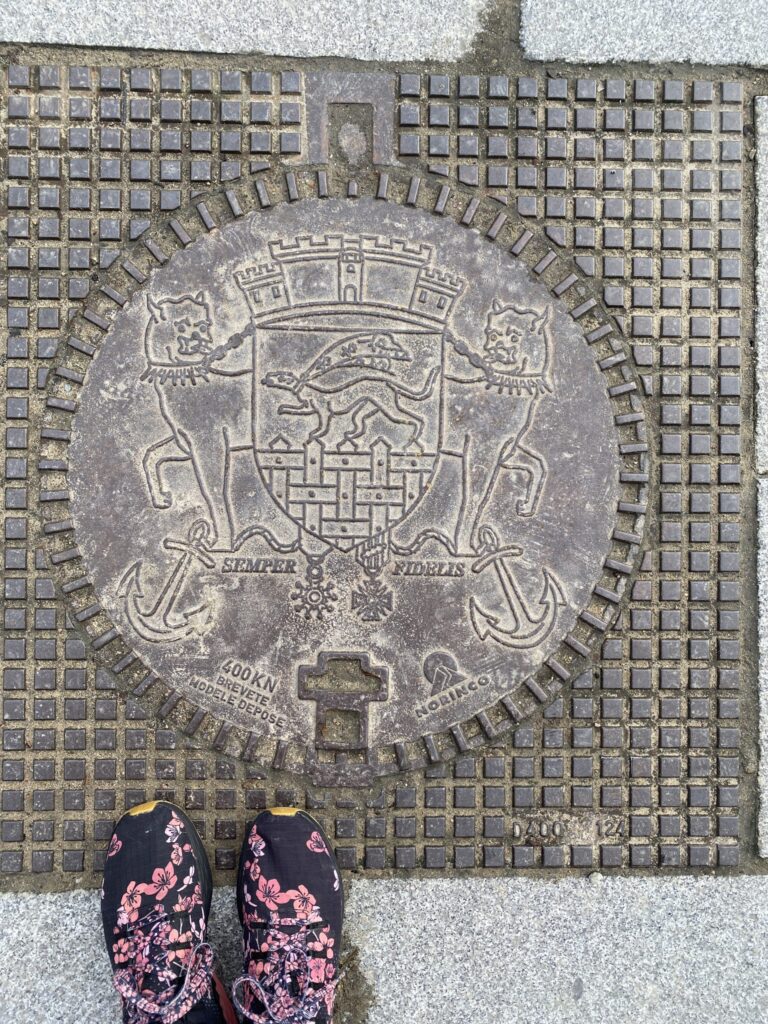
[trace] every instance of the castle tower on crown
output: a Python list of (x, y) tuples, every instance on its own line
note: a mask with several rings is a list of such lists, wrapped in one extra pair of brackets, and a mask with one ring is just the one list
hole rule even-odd
[(290, 242), (278, 241), (269, 243), (271, 261), (235, 273), (236, 281), (246, 297), (254, 321), (264, 325), (291, 324), (296, 330), (311, 329), (332, 316), (342, 328), (374, 326), (389, 322), (393, 328), (433, 332), (442, 328), (463, 288), (463, 282), (454, 275), (442, 272), (430, 266), (434, 252), (432, 246), (375, 236), (349, 236), (331, 234), (322, 236), (301, 236)]

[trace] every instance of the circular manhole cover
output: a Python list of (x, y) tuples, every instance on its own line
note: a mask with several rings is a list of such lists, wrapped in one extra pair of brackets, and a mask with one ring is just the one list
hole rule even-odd
[(119, 641), (197, 714), (223, 724), (219, 744), (260, 760), (308, 771), (321, 783), (356, 781), (461, 750), (544, 704), (613, 616), (639, 540), (645, 460), (639, 397), (615, 332), (574, 275), (510, 215), (434, 184), (379, 177), (327, 197), (324, 176), (306, 172), (212, 199), (117, 268), (70, 345), (49, 399), (49, 423), (69, 418), (68, 487), (76, 548), (53, 545), (62, 563), (78, 620), (107, 616), (112, 630), (97, 633), (97, 647)]

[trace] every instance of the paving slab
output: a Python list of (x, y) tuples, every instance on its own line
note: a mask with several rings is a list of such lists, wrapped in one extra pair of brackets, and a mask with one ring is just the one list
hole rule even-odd
[[(768, 986), (764, 969), (768, 927), (768, 884), (764, 878), (611, 878), (595, 875), (588, 878), (554, 881), (511, 879), (354, 882), (347, 905), (347, 946), (358, 949), (353, 987), (341, 991), (338, 1024), (373, 1024), (440, 1024), (453, 1014), (470, 1024), (506, 1024), (545, 1019), (564, 1023), (664, 1024), (671, 1019), (690, 1024), (709, 1016), (725, 1024), (764, 1020)], [(0, 895), (0, 958), (18, 966), (0, 979), (0, 1004), (4, 1017), (18, 1024), (118, 1024), (120, 1015), (102, 939), (97, 893), (75, 892), (62, 895)], [(210, 931), (229, 981), (238, 969), (238, 929), (232, 889), (215, 890)]]
[(703, 4), (695, 0), (658, 0), (640, 5), (630, 2), (611, 3), (607, 0), (585, 3), (580, 0), (522, 0), (520, 38), (524, 50), (531, 59), (593, 63), (642, 62), (654, 63), (681, 62), (715, 65), (745, 65), (760, 67), (768, 66), (768, 47), (764, 43), (768, 26), (768, 11), (762, 0), (747, 0), (735, 5), (726, 0), (716, 0)]
[(759, 830), (759, 852), (762, 857), (768, 857), (768, 478), (763, 477), (758, 481), (757, 512), (759, 528), (758, 564), (760, 625), (759, 634), (759, 656), (760, 718), (761, 743), (760, 756), (760, 807)]
[(0, 11), (0, 40), (163, 50), (182, 50), (229, 53), (269, 53), (300, 57), (331, 55), (367, 60), (456, 60), (471, 48), (487, 0), (448, 0), (441, 4), (439, 19), (434, 16), (434, 6), (425, 0), (410, 2), (391, 0), (384, 6), (361, 0), (341, 5), (313, 1), (309, 18), (306, 6), (281, 0), (262, 14), (243, 0), (226, 0), (213, 6), (207, 3), (175, 0), (164, 4), (161, 19), (151, 4), (123, 4), (113, 0), (86, 0), (78, 6), (76, 18), (68, 0), (8, 0)]

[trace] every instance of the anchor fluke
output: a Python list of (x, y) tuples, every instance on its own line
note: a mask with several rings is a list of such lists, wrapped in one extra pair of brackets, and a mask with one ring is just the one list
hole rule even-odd
[(499, 617), (486, 612), (479, 606), (475, 598), (471, 596), (469, 604), (470, 617), (474, 628), (478, 636), (481, 640), (485, 641), (499, 623)]
[(484, 527), (482, 552), (471, 568), (474, 572), (481, 573), (489, 567), (493, 567), (507, 603), (508, 613), (506, 617), (489, 612), (480, 605), (474, 596), (470, 598), (469, 607), (470, 620), (480, 640), (485, 641), (489, 638), (507, 647), (521, 649), (533, 647), (545, 639), (554, 626), (558, 611), (566, 603), (562, 585), (554, 574), (547, 567), (543, 571), (543, 588), (538, 604), (538, 612), (529, 606), (509, 565), (509, 561), (519, 556), (523, 550), (515, 546), (500, 549), (494, 530)]
[(163, 544), (166, 550), (179, 552), (180, 556), (168, 578), (164, 583), (154, 603), (147, 607), (141, 581), (142, 561), (136, 561), (126, 572), (119, 583), (118, 596), (123, 599), (130, 626), (144, 639), (157, 643), (176, 641), (192, 634), (201, 632), (211, 617), (211, 608), (204, 602), (192, 608), (178, 609), (185, 583), (193, 564), (198, 562), (208, 569), (216, 564), (207, 553), (204, 538), (206, 534), (200, 523), (196, 523), (190, 530), (186, 542), (167, 537)]

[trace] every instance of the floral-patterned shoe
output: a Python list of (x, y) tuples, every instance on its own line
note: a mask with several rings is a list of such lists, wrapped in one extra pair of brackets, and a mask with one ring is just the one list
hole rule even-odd
[(245, 1020), (257, 1024), (308, 1024), (330, 1024), (339, 976), (339, 955), (343, 914), (343, 892), (336, 860), (319, 825), (307, 813), (291, 808), (275, 808), (261, 813), (247, 829), (240, 859), (237, 898), (244, 939), (244, 974), (233, 983), (233, 1001)]
[(168, 802), (154, 801), (134, 807), (119, 820), (112, 835), (105, 866), (101, 905), (105, 939), (114, 973), (114, 983), (122, 999), (124, 1024), (237, 1024), (237, 1018), (222, 982), (213, 968), (213, 950), (205, 940), (212, 890), (211, 873), (205, 850), (192, 823), (181, 810)]

